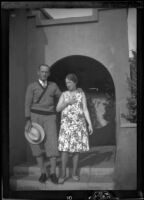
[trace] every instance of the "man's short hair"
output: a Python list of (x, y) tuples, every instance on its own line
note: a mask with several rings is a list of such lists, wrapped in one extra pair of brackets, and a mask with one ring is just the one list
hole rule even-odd
[(45, 66), (49, 68), (50, 71), (50, 66), (46, 64), (41, 64), (38, 66), (38, 70), (40, 70), (41, 66)]

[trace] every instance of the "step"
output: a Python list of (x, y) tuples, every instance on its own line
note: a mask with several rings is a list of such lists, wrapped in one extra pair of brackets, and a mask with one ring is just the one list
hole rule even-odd
[(114, 186), (114, 183), (111, 176), (106, 176), (108, 175), (102, 176), (92, 176), (94, 177), (84, 176), (84, 175), (80, 177), (80, 181), (76, 182), (70, 178), (63, 184), (54, 184), (49, 180), (46, 181), (46, 183), (41, 183), (39, 182), (37, 177), (33, 176), (17, 176), (11, 177), (10, 181), (10, 185), (12, 190), (113, 190)]
[(85, 166), (89, 165), (95, 167), (93, 166), (98, 167), (112, 167), (115, 161), (115, 147), (111, 146), (107, 146), (103, 147), (95, 147), (91, 148), (91, 151), (87, 153), (84, 153), (80, 154), (80, 156), (79, 163), (81, 167), (84, 166)]
[[(113, 173), (114, 171), (114, 167), (95, 167), (85, 166), (87, 167), (83, 167), (79, 169), (79, 174), (82, 175), (86, 174), (90, 176), (97, 175), (108, 175)], [(14, 168), (14, 175), (31, 175), (40, 176), (40, 168), (36, 166), (17, 166), (15, 167)], [(72, 172), (72, 168), (67, 168), (66, 171), (66, 175), (69, 176)], [(56, 171), (57, 176), (59, 176), (60, 172), (61, 169), (58, 167), (57, 166)]]
[[(80, 171), (80, 175), (84, 174), (93, 175), (107, 175), (113, 173), (114, 169), (115, 148), (116, 147), (110, 146), (106, 146), (104, 147), (96, 147), (92, 148), (90, 152), (80, 154), (79, 165)], [(25, 163), (14, 167), (13, 171), (14, 175), (18, 175), (16, 174), (23, 175), (34, 175), (38, 176), (40, 175), (40, 171), (39, 167), (35, 164), (29, 163)], [(72, 165), (72, 160), (70, 155), (67, 171), (66, 169), (68, 176), (71, 171)], [(60, 162), (60, 158), (59, 157), (57, 164), (58, 166), (56, 170), (57, 175), (59, 175)], [(49, 166), (49, 161), (47, 164), (48, 168)]]

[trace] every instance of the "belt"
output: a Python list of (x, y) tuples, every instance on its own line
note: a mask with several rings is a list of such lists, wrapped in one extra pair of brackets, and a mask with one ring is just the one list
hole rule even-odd
[(31, 109), (31, 112), (34, 113), (42, 115), (52, 115), (56, 114), (56, 112), (52, 112), (39, 110)]

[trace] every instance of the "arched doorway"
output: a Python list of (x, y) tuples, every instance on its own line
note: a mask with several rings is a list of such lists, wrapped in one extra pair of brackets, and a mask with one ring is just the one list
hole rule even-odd
[(66, 90), (65, 82), (65, 78), (68, 73), (75, 73), (78, 77), (79, 82), (77, 87), (81, 87), (84, 91), (86, 95), (88, 107), (93, 125), (94, 133), (90, 137), (90, 147), (104, 145), (115, 145), (116, 143), (115, 137), (116, 133), (115, 127), (115, 89), (113, 81), (111, 76), (105, 66), (98, 61), (92, 58), (86, 56), (76, 55), (65, 57), (59, 60), (51, 66), (51, 80), (55, 81), (59, 86), (62, 91)]

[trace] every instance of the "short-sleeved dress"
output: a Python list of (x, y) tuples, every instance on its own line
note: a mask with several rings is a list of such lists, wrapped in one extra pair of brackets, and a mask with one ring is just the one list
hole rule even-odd
[[(75, 104), (69, 105), (62, 111), (61, 116), (61, 123), (58, 141), (58, 147), (59, 151), (76, 152), (90, 151), (89, 150), (89, 141), (87, 127), (85, 117), (83, 111), (83, 107), (82, 100), (83, 96), (82, 95), (82, 91), (76, 90), (74, 94), (75, 99), (77, 100)], [(65, 101), (66, 101), (70, 98), (71, 94), (69, 91), (67, 91), (63, 93), (63, 97)]]

